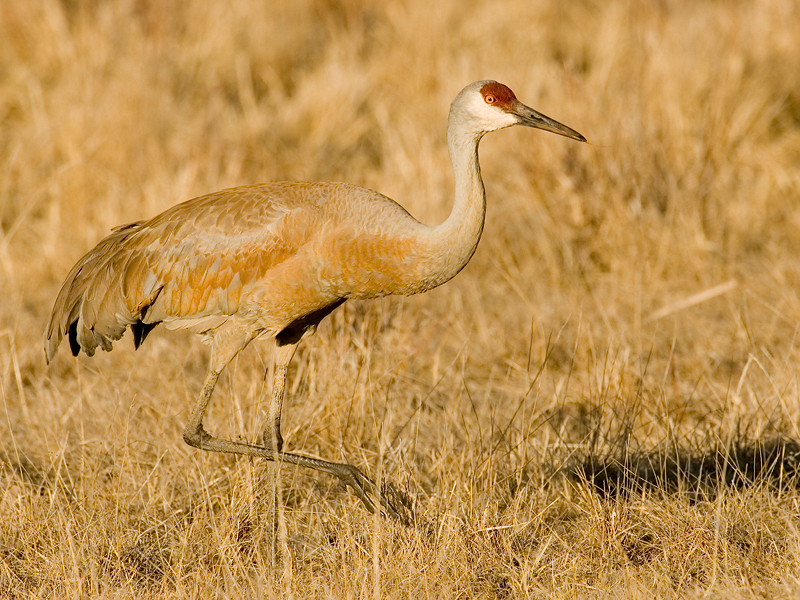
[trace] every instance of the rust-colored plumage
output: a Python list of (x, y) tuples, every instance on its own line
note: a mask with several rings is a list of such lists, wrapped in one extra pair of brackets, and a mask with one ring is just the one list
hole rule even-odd
[(46, 353), (49, 361), (54, 356), (62, 336), (68, 336), (74, 355), (81, 349), (91, 356), (97, 347), (108, 351), (129, 325), (142, 332), (137, 342), (142, 342), (150, 326), (164, 322), (169, 328), (184, 328), (213, 337), (224, 336), (243, 328), (256, 336), (275, 336), (300, 318), (344, 299), (375, 296), (375, 289), (390, 293), (409, 293), (414, 286), (414, 253), (409, 251), (409, 238), (420, 225), (396, 203), (371, 191), (342, 183), (272, 183), (225, 190), (179, 204), (150, 220), (133, 223), (117, 228), (74, 266), (57, 298), (47, 333)]
[[(309, 467), (333, 474), (352, 487), (367, 508), (374, 511), (374, 484), (355, 467), (283, 452), (280, 423), (287, 367), (301, 338), (314, 331), (323, 318), (348, 299), (419, 293), (445, 283), (463, 268), (474, 252), (483, 229), (485, 199), (477, 155), (478, 142), (484, 133), (516, 124), (542, 128), (585, 142), (581, 135), (521, 104), (506, 85), (484, 81), (465, 87), (452, 104), (448, 124), (448, 142), (456, 176), (456, 201), (452, 215), (438, 227), (421, 225), (398, 204), (376, 192), (345, 183), (273, 183), (233, 188), (183, 202), (151, 219), (117, 227), (73, 267), (58, 294), (45, 335), (45, 355), (51, 362), (63, 337), (67, 337), (74, 356), (82, 350), (91, 357), (98, 347), (108, 352), (129, 326), (137, 348), (159, 322), (170, 328), (184, 328), (206, 336), (212, 346), (210, 366), (200, 397), (183, 434), (187, 443), (203, 449), (250, 455)], [(260, 446), (222, 440), (207, 434), (201, 423), (220, 371), (254, 338), (276, 337), (277, 343), (275, 381), (267, 424)], [(401, 516), (398, 503), (378, 493), (381, 504), (394, 516)]]

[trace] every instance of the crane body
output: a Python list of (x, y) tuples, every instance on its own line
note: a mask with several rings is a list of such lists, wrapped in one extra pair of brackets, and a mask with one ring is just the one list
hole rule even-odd
[[(159, 322), (172, 329), (186, 329), (202, 335), (212, 345), (209, 369), (197, 403), (184, 432), (186, 442), (197, 448), (255, 456), (310, 467), (337, 476), (354, 491), (369, 510), (375, 511), (374, 494), (389, 513), (399, 517), (397, 505), (375, 490), (374, 484), (356, 467), (283, 451), (280, 423), (288, 365), (300, 340), (314, 331), (321, 320), (346, 300), (421, 293), (447, 282), (466, 265), (474, 253), (484, 227), (485, 197), (478, 159), (478, 142), (485, 133), (516, 124), (532, 126), (585, 142), (579, 133), (521, 104), (508, 87), (490, 80), (467, 85), (452, 103), (448, 123), (448, 143), (456, 181), (456, 201), (450, 217), (434, 228), (420, 223), (396, 202), (374, 191), (346, 183), (267, 183), (223, 190), (178, 204), (149, 220), (139, 221), (116, 228), (73, 267), (59, 291), (45, 335), (46, 361), (52, 361), (63, 338), (67, 336), (73, 356), (83, 351), (91, 357), (98, 347), (108, 352), (129, 326), (137, 348)], [(274, 337), (277, 343), (275, 377), (266, 426), (258, 446), (214, 438), (203, 429), (202, 421), (220, 372), (252, 339)]]

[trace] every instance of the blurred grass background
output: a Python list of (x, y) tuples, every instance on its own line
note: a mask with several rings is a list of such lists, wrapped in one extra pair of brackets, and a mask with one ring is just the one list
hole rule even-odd
[[(678, 478), (662, 488), (635, 485), (640, 472), (632, 469), (627, 493), (608, 495), (595, 482), (571, 476), (584, 464), (626, 466), (629, 456), (726, 456), (727, 448), (752, 448), (758, 439), (800, 439), (797, 336), (800, 313), (800, 8), (793, 0), (541, 1), (537, 2), (320, 0), (218, 3), (169, 0), (39, 0), (0, 3), (0, 388), (5, 418), (0, 421), (0, 595), (11, 597), (561, 597), (795, 597), (800, 591), (800, 543), (795, 445), (785, 443), (763, 474), (740, 486), (711, 468), (712, 483), (698, 497)], [(183, 444), (180, 434), (205, 370), (205, 348), (193, 337), (158, 330), (136, 354), (126, 337), (111, 354), (74, 360), (64, 351), (45, 367), (41, 336), (59, 285), (73, 263), (115, 225), (154, 215), (177, 202), (226, 187), (272, 180), (347, 180), (388, 194), (425, 223), (439, 223), (451, 209), (453, 181), (444, 140), (448, 103), (465, 84), (485, 77), (507, 83), (522, 101), (585, 134), (592, 145), (579, 145), (545, 133), (513, 128), (487, 137), (480, 147), (489, 208), (483, 240), (470, 265), (455, 280), (425, 296), (348, 304), (333, 314), (301, 348), (293, 364), (283, 429), (288, 448), (355, 463), (409, 490), (422, 526), (412, 531), (364, 513), (354, 497), (318, 473), (281, 468), (281, 500), (276, 511), (268, 466), (196, 451)], [(213, 401), (207, 427), (225, 436), (252, 438), (262, 429), (261, 396), (272, 344), (251, 346), (229, 369)], [(688, 469), (720, 462), (679, 462)]]

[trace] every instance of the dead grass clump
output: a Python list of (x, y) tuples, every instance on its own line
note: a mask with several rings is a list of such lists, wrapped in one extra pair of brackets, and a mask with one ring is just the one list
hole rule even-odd
[[(566, 513), (556, 510), (544, 515), (542, 524), (517, 536), (512, 542), (519, 560), (530, 569), (530, 576), (545, 587), (573, 591), (614, 588), (624, 582), (634, 582), (660, 597), (745, 582), (755, 588), (771, 583), (774, 573), (788, 570), (796, 547), (793, 541), (791, 505), (762, 492), (729, 493), (717, 503), (692, 503), (681, 497), (660, 498), (641, 496), (623, 503), (593, 497), (584, 490), (581, 497), (589, 501), (579, 510)], [(751, 512), (752, 502), (757, 502), (761, 510)]]

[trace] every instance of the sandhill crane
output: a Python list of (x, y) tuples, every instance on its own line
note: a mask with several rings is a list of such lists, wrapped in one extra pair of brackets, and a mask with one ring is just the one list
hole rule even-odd
[[(484, 226), (485, 194), (479, 166), (478, 146), (483, 134), (514, 125), (524, 125), (556, 133), (578, 141), (586, 141), (582, 135), (520, 103), (508, 87), (494, 81), (478, 81), (463, 88), (450, 107), (447, 132), (448, 147), (455, 174), (455, 203), (451, 214), (441, 225), (430, 227), (417, 221), (397, 203), (379, 193), (346, 183), (271, 183), (227, 189), (178, 204), (153, 218), (117, 227), (72, 268), (58, 294), (45, 335), (45, 354), (49, 364), (65, 335), (75, 357), (82, 350), (91, 357), (99, 347), (108, 352), (129, 326), (136, 349), (159, 322), (171, 329), (186, 329), (207, 337), (211, 344), (210, 364), (196, 405), (182, 435), (189, 445), (205, 450), (246, 455), (308, 467), (333, 475), (352, 488), (367, 509), (375, 512), (374, 494), (390, 514), (398, 514), (370, 480), (355, 466), (284, 452), (280, 426), (288, 366), (301, 339), (314, 332), (321, 320), (347, 300), (422, 293), (445, 283), (465, 267), (475, 251)], [(259, 446), (220, 439), (204, 431), (203, 419), (219, 376), (228, 363), (254, 339), (276, 337), (274, 384), (265, 427)]]

